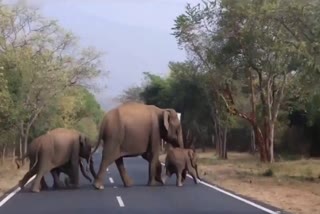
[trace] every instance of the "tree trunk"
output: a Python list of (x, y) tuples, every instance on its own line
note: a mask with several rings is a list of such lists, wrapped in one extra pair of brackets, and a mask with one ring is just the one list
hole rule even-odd
[(6, 142), (3, 146), (2, 153), (2, 163), (4, 163), (6, 156), (7, 143)]
[(250, 149), (250, 153), (254, 155), (256, 151), (256, 145), (255, 136), (253, 128), (251, 130), (251, 138)]
[(211, 137), (211, 141), (213, 146), (215, 145), (215, 137), (212, 133)]
[(22, 146), (23, 148), (22, 144), (23, 140), (22, 142), (22, 136), (20, 136), (19, 139), (19, 156), (21, 159), (23, 155)]
[(266, 133), (267, 131), (266, 138), (266, 151), (267, 161), (271, 163), (274, 162), (274, 123), (271, 121), (267, 121), (267, 128)]
[(15, 141), (12, 152), (12, 163), (15, 163), (16, 153), (16, 141)]
[(227, 142), (227, 133), (228, 129), (225, 127), (223, 130), (222, 146), (220, 147), (222, 148), (221, 153), (221, 157), (219, 158), (223, 159), (227, 159), (227, 144), (226, 146)]
[(220, 129), (218, 124), (216, 124), (215, 127), (215, 134), (216, 138), (215, 136), (216, 151), (217, 156), (220, 157), (220, 151), (221, 141), (220, 143), (221, 138), (220, 133)]
[[(248, 69), (249, 73), (250, 80), (251, 98), (251, 117), (253, 121), (256, 121), (256, 109), (255, 88), (253, 79), (254, 79), (253, 73), (251, 69)], [(252, 127), (251, 132), (251, 154), (255, 154), (256, 148), (256, 144), (254, 130)]]

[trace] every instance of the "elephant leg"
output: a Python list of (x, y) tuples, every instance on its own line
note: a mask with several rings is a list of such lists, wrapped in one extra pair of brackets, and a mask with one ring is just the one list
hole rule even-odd
[(176, 186), (180, 187), (183, 186), (182, 181), (182, 170), (178, 169), (177, 173), (176, 174), (177, 179), (176, 180)]
[[(79, 162), (79, 155), (78, 157), (75, 153), (73, 157), (71, 160), (70, 165), (68, 164), (67, 166), (63, 166), (66, 168), (66, 171), (69, 176), (70, 180), (69, 185), (67, 184), (69, 183), (65, 184), (72, 188), (78, 188), (79, 186), (79, 170), (78, 166)], [(67, 167), (68, 165), (71, 167)]]
[(162, 179), (164, 185), (167, 179), (168, 178), (172, 176), (172, 173), (168, 167), (166, 167), (166, 172), (163, 178)]
[(102, 158), (100, 164), (99, 170), (97, 174), (96, 178), (93, 185), (95, 188), (100, 190), (104, 189), (104, 184), (103, 186), (105, 176), (106, 174), (106, 168), (113, 162), (120, 157), (120, 153), (118, 149), (114, 148), (113, 149), (113, 144), (116, 144), (112, 142), (106, 142), (108, 143), (106, 147), (105, 145), (102, 152)]
[(31, 191), (36, 193), (39, 192), (40, 192), (41, 182), (41, 181), (43, 177), (46, 173), (50, 172), (52, 166), (51, 165), (49, 157), (45, 156), (46, 155), (42, 153), (39, 157), (37, 174), (31, 188)]
[(196, 175), (196, 170), (194, 168), (190, 168), (189, 170), (188, 168), (189, 173), (193, 178), (195, 184), (198, 184), (198, 181)]
[[(154, 186), (157, 184), (156, 180), (156, 176), (157, 168), (159, 160), (160, 142), (161, 140), (159, 132), (159, 128), (154, 122), (152, 129), (150, 144), (149, 144), (151, 151), (148, 151), (148, 155), (150, 159), (149, 168), (149, 176), (148, 185), (150, 186)], [(161, 171), (161, 168), (158, 168), (158, 170), (160, 169)]]
[(68, 170), (66, 171), (65, 172), (67, 176), (64, 181), (64, 185), (69, 188), (70, 188), (74, 187), (72, 183), (72, 178), (71, 180), (72, 174), (71, 170)]
[(156, 174), (158, 158), (157, 152), (155, 155), (152, 155), (152, 158), (149, 164), (149, 178), (148, 185), (151, 186), (155, 186), (157, 184), (156, 179)]
[(120, 174), (120, 175), (125, 187), (129, 187), (133, 185), (133, 181), (132, 180), (128, 175), (125, 169), (123, 159), (122, 157), (121, 157), (116, 160), (115, 161), (117, 167)]
[(67, 176), (64, 181), (64, 185), (69, 188), (73, 188), (74, 189), (79, 187), (79, 177), (77, 180), (75, 173), (74, 175), (74, 171), (71, 167), (70, 169), (67, 169), (64, 171)]
[[(162, 166), (159, 160), (158, 160), (156, 168), (156, 175), (155, 180), (160, 183), (163, 184), (164, 184), (162, 177), (161, 179)], [(151, 160), (150, 159), (147, 154), (148, 153), (145, 153), (141, 156), (150, 163)]]
[(37, 174), (34, 182), (32, 186), (31, 191), (36, 193), (39, 192), (40, 192), (41, 180), (43, 177), (49, 170), (43, 169), (45, 168), (40, 168)]
[(192, 177), (194, 181), (195, 184), (199, 183), (198, 182), (197, 178), (197, 174), (196, 170), (192, 165), (190, 161), (188, 161), (187, 164), (187, 169), (189, 173)]
[(186, 179), (187, 171), (185, 168), (182, 172), (182, 183), (184, 183), (185, 179)]
[(44, 177), (43, 176), (40, 182), (41, 187), (41, 191), (42, 189), (46, 190), (49, 189), (49, 188), (46, 182)]
[(55, 189), (59, 189), (64, 187), (62, 186), (64, 186), (59, 177), (60, 176), (60, 172), (59, 169), (53, 169), (52, 171), (51, 169), (51, 174), (53, 178), (53, 188)]

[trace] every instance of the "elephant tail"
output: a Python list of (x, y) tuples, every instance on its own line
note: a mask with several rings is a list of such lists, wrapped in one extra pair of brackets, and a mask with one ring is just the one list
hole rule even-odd
[[(103, 132), (103, 121), (102, 124), (100, 126), (99, 135), (97, 141), (97, 143), (95, 147), (91, 152), (88, 159), (87, 160), (88, 164), (91, 163), (92, 156), (96, 151), (99, 147), (100, 146)], [(86, 169), (87, 173), (89, 171), (89, 167), (87, 165)]]
[(38, 156), (39, 151), (41, 147), (41, 144), (38, 144), (37, 149), (36, 147), (35, 158), (36, 158), (34, 162), (33, 166), (30, 167), (30, 170), (34, 168), (36, 165), (39, 159)]
[[(18, 169), (21, 167), (20, 162), (24, 160), (26, 158), (30, 156), (28, 155), (30, 155), (28, 151), (20, 158), (16, 158), (15, 161), (16, 164)], [(30, 169), (34, 167), (38, 160), (38, 153), (40, 145), (39, 147), (38, 145), (36, 152), (36, 159), (34, 164)]]
[[(98, 136), (97, 143), (95, 147), (91, 153), (89, 158), (91, 158), (92, 154), (94, 154), (99, 147), (100, 146), (103, 133), (104, 127), (104, 122), (105, 124), (104, 120), (103, 120), (100, 126), (99, 134)], [(90, 161), (90, 160), (91, 159), (87, 160)]]

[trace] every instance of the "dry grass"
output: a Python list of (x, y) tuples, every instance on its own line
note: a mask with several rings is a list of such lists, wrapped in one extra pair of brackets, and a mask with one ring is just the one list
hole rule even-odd
[[(312, 159), (308, 160), (304, 159), (292, 161), (281, 161), (271, 164), (263, 164), (258, 161), (258, 157), (255, 157), (246, 153), (228, 153), (228, 160), (218, 160), (212, 151), (204, 153), (199, 153), (200, 158), (199, 163), (200, 163), (199, 170), (200, 176), (212, 182), (217, 185), (237, 193), (272, 205), (293, 213), (305, 214), (316, 213), (320, 213), (320, 160)], [(164, 161), (165, 155), (161, 155), (160, 160)]]
[(18, 170), (16, 165), (12, 163), (12, 160), (5, 160), (3, 164), (2, 162), (0, 165), (0, 196), (4, 195), (3, 194), (14, 186), (17, 185), (18, 181), (23, 177), (26, 172), (28, 168), (28, 163), (24, 163), (26, 164), (21, 168)]

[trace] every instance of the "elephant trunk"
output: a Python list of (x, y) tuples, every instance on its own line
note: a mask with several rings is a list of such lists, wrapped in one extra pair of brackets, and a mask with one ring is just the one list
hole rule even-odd
[(95, 180), (97, 176), (94, 168), (94, 163), (91, 157), (89, 161), (88, 159), (89, 164), (88, 162), (90, 169), (90, 171), (92, 175), (94, 178)]
[(81, 160), (79, 158), (79, 163), (81, 172), (86, 179), (89, 180), (90, 183), (92, 181), (90, 177), (88, 176), (84, 170), (84, 168)]

